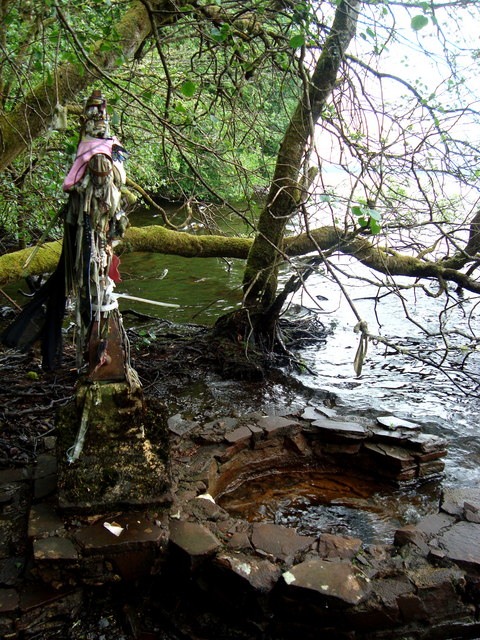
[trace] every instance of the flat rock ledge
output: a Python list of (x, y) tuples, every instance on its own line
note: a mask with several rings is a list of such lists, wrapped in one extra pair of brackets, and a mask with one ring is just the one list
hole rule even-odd
[(442, 473), (446, 444), (441, 438), (423, 434), (416, 424), (385, 415), (371, 423), (345, 420), (328, 407), (307, 407), (299, 415), (231, 417), (201, 425), (173, 415), (168, 421), (171, 441), (171, 503), (135, 506), (121, 510), (76, 513), (60, 507), (56, 487), (56, 455), (43, 455), (35, 468), (0, 472), (0, 493), (2, 512), (0, 539), (0, 636), (6, 639), (40, 637), (41, 629), (58, 627), (81, 610), (85, 590), (105, 585), (127, 584), (138, 592), (143, 588), (153, 610), (186, 636), (275, 640), (324, 638), (345, 640), (472, 638), (480, 636), (480, 489), (446, 490), (435, 514), (396, 531), (392, 544), (368, 545), (360, 539), (319, 532), (310, 536), (299, 535), (294, 529), (267, 522), (250, 523), (233, 517), (217, 503), (234, 484), (268, 473), (272, 469), (352, 469), (375, 474), (379, 482), (412, 483)]

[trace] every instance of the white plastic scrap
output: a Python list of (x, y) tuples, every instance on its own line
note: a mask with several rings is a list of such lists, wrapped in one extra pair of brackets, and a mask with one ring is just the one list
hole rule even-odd
[(124, 529), (124, 527), (122, 527), (116, 523), (112, 523), (104, 522), (103, 525), (109, 532), (116, 536), (120, 536)]
[(215, 501), (213, 497), (208, 493), (204, 493), (197, 496), (197, 498), (208, 500), (215, 504)]

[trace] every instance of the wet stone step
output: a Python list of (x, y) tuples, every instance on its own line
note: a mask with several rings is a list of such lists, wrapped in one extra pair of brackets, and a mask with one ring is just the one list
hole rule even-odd
[(33, 544), (34, 559), (37, 561), (42, 560), (70, 561), (71, 560), (77, 560), (78, 556), (78, 553), (73, 543), (70, 539), (61, 537), (53, 536), (55, 537), (44, 538), (39, 540), (35, 540)]
[(28, 526), (28, 536), (31, 538), (41, 538), (57, 534), (60, 532), (64, 531), (64, 522), (57, 514), (53, 508), (49, 504), (39, 503), (40, 504), (33, 505), (30, 511)]
[(314, 421), (322, 418), (323, 417), (333, 418), (337, 416), (337, 412), (334, 410), (327, 407), (321, 406), (317, 406), (315, 407), (306, 407), (303, 412), (300, 416), (303, 420), (310, 421)]
[(159, 545), (165, 541), (166, 534), (164, 528), (145, 518), (144, 514), (123, 514), (111, 519), (105, 518), (89, 526), (77, 530), (74, 534), (75, 540), (79, 543), (86, 554), (100, 553), (116, 551), (133, 550), (147, 546)]
[(381, 416), (377, 417), (377, 422), (384, 427), (390, 430), (395, 430), (399, 429), (412, 430), (416, 431), (420, 430), (420, 425), (412, 422), (390, 415), (388, 416)]

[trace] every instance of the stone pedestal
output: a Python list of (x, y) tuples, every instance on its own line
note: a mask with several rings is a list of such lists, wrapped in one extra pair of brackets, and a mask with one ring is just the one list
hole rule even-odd
[[(114, 509), (162, 504), (170, 502), (167, 428), (162, 406), (151, 400), (145, 407), (140, 388), (133, 390), (125, 382), (109, 383), (82, 383), (76, 395), (76, 402), (63, 411), (58, 420), (57, 454), (59, 463), (58, 476), (58, 501), (60, 508), (68, 510), (101, 513)], [(82, 423), (86, 428), (83, 446), (78, 459), (69, 463), (76, 438)]]

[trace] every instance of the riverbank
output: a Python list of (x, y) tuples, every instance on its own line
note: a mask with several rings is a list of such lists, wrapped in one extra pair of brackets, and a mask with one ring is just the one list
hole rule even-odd
[[(468, 550), (480, 547), (472, 537), (477, 527), (475, 495), (452, 494), (442, 508), (436, 491), (426, 490), (423, 514), (413, 507), (415, 526), (400, 526), (384, 544), (366, 542), (352, 530), (300, 534), (268, 517), (251, 522), (232, 514), (221, 496), (253, 478), (267, 483), (271, 473), (321, 471), (331, 479), (340, 480), (348, 497), (345, 469), (362, 459), (353, 488), (358, 492), (359, 474), (383, 469), (387, 475), (374, 474), (379, 488), (393, 480), (414, 482), (417, 489), (440, 482), (445, 450), (441, 438), (423, 434), (414, 423), (383, 424), (371, 415), (345, 416), (345, 406), (336, 406), (333, 393), (308, 393), (280, 371), (261, 384), (224, 380), (214, 370), (215, 354), (204, 349), (201, 327), (184, 330), (164, 323), (149, 346), (141, 335), (133, 336), (133, 359), (147, 396), (165, 406), (172, 459), (172, 498), (168, 507), (89, 514), (66, 514), (59, 510), (56, 494), (56, 436), (53, 411), (71, 399), (75, 377), (68, 348), (63, 371), (55, 375), (42, 373), (36, 355), (3, 354), (4, 422), (2, 432), (2, 514), (1, 605), (4, 637), (16, 638), (62, 638), (100, 640), (179, 640), (183, 638), (307, 638), (321, 627), (335, 638), (399, 638), (450, 638), (479, 636), (476, 608), (480, 559)], [(105, 527), (105, 522), (121, 531), (118, 537)]]

